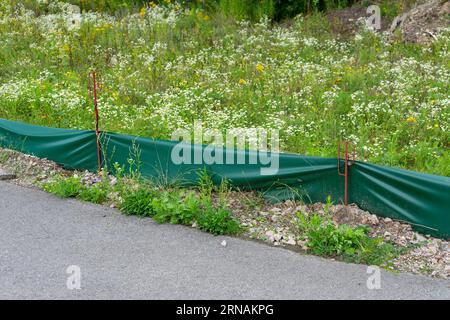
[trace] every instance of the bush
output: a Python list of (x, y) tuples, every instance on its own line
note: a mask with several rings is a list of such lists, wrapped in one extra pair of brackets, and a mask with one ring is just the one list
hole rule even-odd
[(48, 192), (56, 195), (63, 198), (75, 197), (79, 194), (83, 187), (80, 181), (77, 177), (70, 177), (66, 178), (62, 177), (58, 177), (55, 181), (47, 183), (43, 185), (44, 190)]
[(227, 16), (229, 16), (239, 20), (244, 19), (256, 21), (260, 20), (264, 16), (271, 18), (274, 16), (275, 7), (274, 0), (218, 0), (218, 5), (223, 13)]
[(153, 199), (152, 206), (154, 214), (153, 219), (158, 222), (161, 223), (169, 222), (175, 224), (191, 224), (194, 219), (200, 210), (199, 201), (192, 192), (185, 197), (181, 191), (165, 191), (158, 197)]
[(128, 191), (124, 196), (122, 204), (120, 208), (122, 212), (128, 215), (151, 216), (153, 215), (152, 200), (154, 196), (153, 192), (147, 188), (141, 186), (137, 191), (131, 192), (133, 191)]
[(230, 211), (223, 207), (215, 208), (212, 203), (208, 203), (204, 208), (204, 211), (200, 213), (197, 217), (197, 222), (200, 229), (206, 231), (215, 235), (234, 234), (238, 233), (241, 229), (238, 221), (234, 219), (231, 215)]
[(124, 198), (121, 209), (125, 214), (132, 214), (151, 217), (158, 223), (167, 223), (190, 225), (196, 220), (200, 229), (217, 235), (226, 234), (234, 234), (240, 231), (239, 222), (232, 218), (231, 214), (223, 205), (215, 206), (210, 197), (206, 197), (204, 193), (198, 196), (193, 192), (186, 192), (176, 189), (168, 190), (157, 193), (144, 188), (140, 188), (135, 192), (127, 194)]
[(102, 183), (98, 183), (91, 187), (87, 187), (83, 188), (79, 194), (80, 199), (84, 201), (92, 202), (98, 204), (100, 204), (106, 201), (108, 193), (108, 191)]
[(340, 256), (346, 261), (376, 265), (381, 265), (387, 262), (400, 253), (400, 250), (391, 244), (384, 242), (383, 237), (372, 238), (368, 236), (369, 228), (364, 226), (352, 227), (345, 225), (335, 226), (329, 217), (322, 217), (318, 214), (314, 214), (307, 216), (300, 212), (296, 214), (299, 220), (298, 225), (301, 235), (308, 239), (306, 244), (313, 254), (324, 256)]
[(337, 8), (341, 8), (348, 7), (356, 3), (356, 0), (275, 0), (275, 14), (274, 18), (277, 20), (280, 20), (293, 17), (301, 13), (310, 13), (314, 11), (324, 11)]

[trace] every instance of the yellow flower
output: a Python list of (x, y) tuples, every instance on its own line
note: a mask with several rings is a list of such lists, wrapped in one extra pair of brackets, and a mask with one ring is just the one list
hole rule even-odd
[(410, 116), (405, 120), (410, 123), (414, 123), (418, 121), (414, 118), (415, 117)]
[(151, 1), (150, 3), (149, 1), (149, 6), (152, 7), (152, 8), (158, 6), (154, 3), (156, 2)]
[(139, 14), (142, 19), (145, 15), (145, 11), (146, 11), (145, 7), (142, 7), (139, 13)]
[(207, 14), (206, 17), (205, 15), (203, 19), (206, 21), (207, 21), (209, 20), (209, 16)]
[(338, 77), (337, 79), (336, 77), (335, 84), (338, 84), (342, 82), (342, 78), (341, 77)]
[(169, 4), (171, 3), (171, 0), (165, 0), (166, 3)]
[(69, 52), (70, 50), (70, 46), (66, 43), (65, 43), (62, 48), (63, 50), (64, 51)]
[(263, 72), (265, 67), (264, 66), (263, 64), (259, 63), (256, 65), (256, 70), (259, 72)]
[(246, 80), (242, 79), (240, 79), (239, 82), (240, 85), (245, 85), (246, 84)]

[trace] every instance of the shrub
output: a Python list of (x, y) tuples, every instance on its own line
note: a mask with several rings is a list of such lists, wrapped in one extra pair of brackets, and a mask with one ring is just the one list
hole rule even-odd
[(206, 231), (215, 235), (234, 234), (238, 233), (241, 229), (238, 221), (234, 219), (231, 215), (230, 211), (223, 207), (215, 208), (212, 203), (206, 203), (203, 212), (199, 213), (197, 217), (197, 222), (200, 229)]
[(105, 202), (107, 198), (108, 192), (104, 185), (100, 183), (98, 183), (94, 185), (95, 186), (82, 188), (81, 192), (79, 194), (80, 199), (84, 201), (92, 202), (98, 204)]
[(318, 214), (314, 214), (307, 216), (300, 212), (296, 214), (299, 220), (298, 225), (301, 235), (308, 238), (306, 245), (312, 253), (323, 256), (340, 256), (346, 261), (376, 265), (381, 265), (387, 262), (400, 253), (400, 250), (391, 244), (384, 242), (383, 237), (372, 238), (368, 236), (369, 228), (364, 226), (352, 227), (345, 225), (335, 226), (329, 217), (322, 217)]
[(62, 177), (58, 177), (55, 181), (47, 183), (43, 185), (44, 190), (48, 192), (64, 198), (75, 197), (79, 194), (83, 187), (80, 181), (77, 177), (70, 177), (66, 178)]
[(154, 214), (153, 219), (158, 222), (161, 223), (169, 222), (175, 224), (191, 224), (194, 218), (198, 213), (200, 209), (199, 206), (199, 201), (192, 192), (185, 197), (181, 191), (165, 191), (160, 196), (153, 199), (152, 206)]
[(273, 0), (218, 0), (218, 5), (220, 9), (225, 15), (230, 16), (238, 20), (243, 19), (247, 19), (257, 21), (264, 16), (268, 16), (271, 19), (274, 15), (275, 5)]
[(154, 196), (153, 192), (148, 188), (144, 187), (140, 187), (139, 189), (133, 192), (129, 191), (124, 195), (122, 204), (121, 204), (120, 208), (122, 212), (128, 215), (151, 216), (153, 215), (152, 200)]

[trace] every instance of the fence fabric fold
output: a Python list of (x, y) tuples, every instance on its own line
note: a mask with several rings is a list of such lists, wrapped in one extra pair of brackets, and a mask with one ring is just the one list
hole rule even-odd
[[(216, 184), (226, 178), (234, 187), (262, 191), (266, 197), (273, 201), (281, 201), (293, 197), (300, 198), (306, 202), (323, 202), (329, 195), (335, 203), (343, 202), (343, 178), (337, 174), (337, 159), (331, 158), (310, 157), (284, 153), (279, 154), (279, 169), (275, 174), (261, 175), (262, 165), (249, 162), (231, 164), (174, 163), (172, 153), (178, 142), (152, 139), (120, 134), (102, 132), (101, 137), (104, 164), (112, 171), (114, 162), (125, 166), (129, 169), (131, 157), (135, 162), (130, 164), (138, 169), (142, 177), (158, 181), (162, 184), (170, 184), (193, 185), (197, 183), (199, 170), (206, 170)], [(415, 229), (424, 233), (444, 238), (450, 238), (450, 178), (365, 163), (357, 161), (349, 167), (349, 202), (357, 204), (360, 208), (385, 217), (389, 217), (411, 223)], [(73, 130), (42, 127), (9, 120), (0, 119), (0, 146), (54, 161), (66, 168), (97, 171), (97, 153), (96, 135), (94, 131)], [(226, 149), (225, 153), (231, 152), (233, 156), (248, 160), (253, 156), (255, 151)], [(196, 152), (203, 152), (206, 146), (193, 144), (191, 157)]]

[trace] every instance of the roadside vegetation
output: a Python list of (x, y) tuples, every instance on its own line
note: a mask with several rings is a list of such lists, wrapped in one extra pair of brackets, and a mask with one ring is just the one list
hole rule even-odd
[[(421, 235), (413, 231), (411, 225), (387, 218), (381, 218), (360, 209), (353, 204), (346, 208), (339, 204), (333, 204), (330, 197), (326, 203), (306, 204), (294, 199), (274, 204), (264, 200), (263, 194), (230, 188), (229, 184), (224, 181), (218, 186), (213, 184), (209, 175), (204, 172), (199, 173), (199, 184), (190, 188), (181, 188), (173, 184), (169, 186), (158, 181), (145, 181), (136, 169), (131, 171), (122, 169), (116, 164), (116, 176), (111, 176), (105, 171), (100, 174), (65, 170), (53, 162), (45, 159), (41, 159), (15, 151), (0, 148), (0, 167), (4, 168), (17, 176), (14, 182), (26, 186), (36, 186), (60, 197), (78, 199), (117, 208), (124, 214), (145, 218), (149, 217), (160, 223), (180, 224), (200, 229), (215, 235), (231, 235), (263, 242), (275, 246), (281, 246), (292, 250), (350, 262), (381, 266), (389, 270), (419, 273), (449, 279), (450, 275), (448, 268), (450, 261), (449, 242), (444, 240)], [(128, 161), (134, 164), (133, 168), (139, 168), (139, 162), (134, 158)]]
[[(338, 140), (350, 140), (356, 147), (359, 160), (436, 174), (450, 176), (449, 48), (450, 28), (438, 35), (430, 46), (406, 43), (399, 37), (391, 41), (385, 34), (371, 32), (362, 27), (355, 35), (338, 34), (324, 11), (346, 7), (358, 1), (347, 0), (299, 1), (259, 0), (177, 1), (54, 1), (0, 1), (0, 117), (46, 126), (82, 129), (93, 129), (92, 99), (88, 94), (87, 74), (94, 68), (99, 76), (99, 110), (102, 130), (166, 139), (177, 129), (192, 129), (194, 120), (202, 121), (204, 127), (222, 130), (243, 127), (258, 127), (280, 130), (282, 151), (334, 158)], [(382, 223), (367, 213), (359, 213), (358, 223), (337, 222), (332, 198), (320, 208), (290, 201), (285, 212), (276, 206), (266, 212), (268, 205), (260, 195), (231, 189), (226, 180), (216, 187), (205, 172), (199, 173), (199, 185), (192, 189), (143, 180), (139, 171), (139, 150), (128, 161), (129, 172), (116, 163), (113, 177), (105, 171), (90, 178), (56, 169), (33, 180), (34, 184), (57, 196), (117, 207), (123, 214), (151, 218), (160, 223), (180, 224), (195, 227), (215, 235), (235, 235), (298, 248), (316, 255), (396, 269), (392, 262), (425, 243), (434, 248), (445, 242), (421, 239), (407, 226), (387, 220)], [(433, 254), (440, 257), (430, 267), (419, 252), (409, 260), (420, 259), (419, 267), (446, 275), (448, 254), (438, 247)], [(411, 1), (383, 1), (378, 1), (385, 16), (392, 18), (410, 5)], [(68, 2), (79, 5), (83, 11), (80, 16), (74, 15)], [(0, 153), (0, 163), (8, 163), (10, 155)], [(370, 2), (360, 0), (359, 5), (368, 6)], [(387, 230), (397, 230), (396, 238)], [(359, 223), (361, 217), (373, 220)]]
[[(26, 1), (11, 1), (0, 3), (0, 117), (46, 126), (85, 129), (93, 129), (92, 103), (87, 91), (87, 74), (94, 68), (99, 75), (102, 88), (99, 93), (100, 129), (169, 140), (172, 133), (177, 128), (192, 129), (193, 120), (203, 121), (204, 127), (221, 130), (243, 127), (279, 128), (282, 150), (308, 155), (335, 157), (337, 140), (349, 140), (357, 146), (357, 158), (362, 160), (450, 177), (449, 122), (449, 31), (444, 32), (429, 46), (404, 43), (401, 38), (390, 42), (384, 34), (375, 34), (362, 28), (355, 36), (336, 34), (332, 24), (320, 7), (327, 3), (329, 7), (337, 8), (349, 5), (350, 1), (301, 1), (307, 8), (293, 9), (287, 5), (280, 8), (278, 1), (258, 1), (262, 5), (272, 3), (272, 15), (261, 6), (261, 14), (245, 13), (245, 1), (217, 1), (210, 5), (189, 4), (172, 1), (132, 2), (119, 12), (125, 1), (72, 1), (85, 7), (78, 22), (64, 2)], [(405, 6), (410, 5), (410, 1), (379, 1), (387, 16), (393, 16)], [(293, 11), (289, 13), (278, 13), (279, 8)]]
[[(145, 180), (126, 177), (119, 175), (111, 179), (105, 172), (97, 183), (90, 185), (83, 183), (80, 177), (74, 176), (65, 177), (58, 176), (41, 185), (43, 189), (60, 197), (67, 198), (72, 197), (99, 204), (111, 202), (126, 215), (135, 215), (141, 217), (149, 217), (159, 223), (179, 224), (196, 227), (204, 231), (217, 235), (240, 235), (247, 228), (234, 216), (230, 203), (230, 194), (231, 190), (225, 180), (220, 186), (214, 186), (211, 179), (206, 173), (201, 172), (200, 183), (196, 189), (163, 188)], [(294, 245), (297, 240), (303, 241), (305, 250), (316, 255), (337, 258), (345, 261), (390, 267), (389, 262), (411, 248), (402, 248), (384, 240), (383, 237), (373, 237), (369, 235), (370, 227), (363, 225), (355, 227), (344, 224), (336, 226), (329, 211), (332, 202), (329, 197), (325, 209), (325, 215), (314, 213), (310, 214), (300, 211), (296, 212), (295, 238)], [(250, 204), (249, 210), (256, 210)]]
[[(78, 176), (63, 177), (58, 175), (50, 182), (42, 184), (43, 189), (60, 197), (67, 198), (78, 198), (82, 200), (99, 204), (105, 203), (108, 199), (108, 195), (113, 194), (116, 198), (115, 204), (125, 215), (136, 215), (142, 217), (150, 217), (158, 223), (167, 223), (189, 225), (195, 225), (200, 229), (216, 235), (230, 235), (239, 233), (241, 228), (238, 221), (233, 217), (226, 201), (226, 193), (228, 189), (224, 181), (221, 186), (213, 187), (212, 182), (209, 177), (205, 176), (200, 179), (201, 183), (197, 190), (192, 190), (176, 188), (162, 188), (144, 180), (123, 177), (119, 175), (115, 177), (112, 184), (108, 177), (105, 173), (100, 181), (91, 185), (83, 184)], [(213, 198), (214, 191), (217, 200)]]

